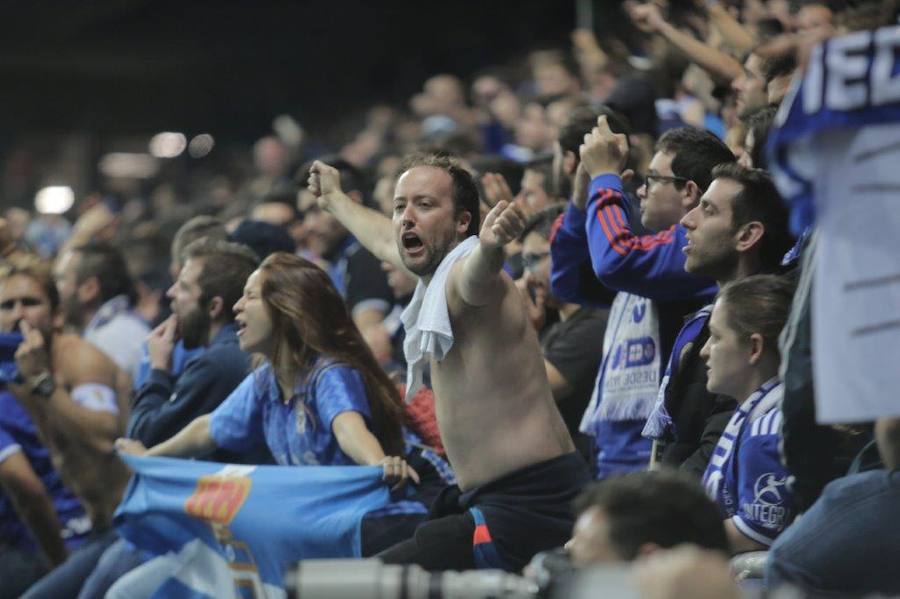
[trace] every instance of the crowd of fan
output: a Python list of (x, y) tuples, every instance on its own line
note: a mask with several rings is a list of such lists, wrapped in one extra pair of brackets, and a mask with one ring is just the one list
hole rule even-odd
[[(110, 522), (130, 474), (115, 452), (192, 456), (229, 463), (300, 465), (382, 464), (390, 482), (413, 480), (426, 506), (453, 480), (455, 436), (437, 428), (446, 381), (436, 376), (403, 405), (407, 369), (402, 314), (427, 271), (392, 262), (364, 223), (378, 213), (402, 224), (414, 199), (395, 193), (399, 177), (434, 168), (453, 178), (454, 215), (465, 186), (455, 174), (461, 167), (477, 185), (481, 203), (457, 234), (478, 233), (471, 223), (487, 222), (503, 245), (502, 278), (513, 280), (530, 335), (538, 340), (549, 391), (594, 480), (575, 501), (564, 550), (573, 566), (634, 560), (647, 596), (690, 596), (699, 571), (706, 568), (710, 596), (735, 596), (731, 576), (715, 577), (726, 557), (767, 550), (765, 585), (791, 584), (811, 594), (900, 593), (900, 580), (889, 565), (898, 555), (897, 539), (866, 547), (855, 528), (896, 536), (898, 489), (888, 473), (900, 466), (897, 420), (867, 426), (831, 427), (815, 423), (808, 334), (778, 344), (782, 329), (809, 330), (808, 302), (794, 297), (814, 235), (791, 236), (787, 208), (767, 170), (766, 141), (779, 105), (814, 44), (834, 35), (891, 24), (894, 2), (762, 1), (624, 4), (622, 9), (642, 35), (627, 42), (576, 29), (570, 49), (533, 51), (524, 71), (491, 67), (472, 77), (468, 90), (455, 75), (436, 75), (403, 107), (375, 106), (357, 136), (333, 154), (317, 156), (272, 134), (253, 146), (256, 176), (236, 183), (225, 173), (196, 185), (194, 201), (178, 201), (162, 183), (149, 201), (88, 195), (72, 219), (9, 209), (0, 227), (5, 269), (0, 286), (0, 329), (22, 335), (3, 356), (16, 363), (19, 379), (4, 381), (0, 404), (0, 596), (55, 596), (97, 597), (147, 557), (117, 535)], [(292, 439), (280, 412), (262, 407), (252, 431), (243, 420), (260, 393), (293, 396), (300, 373), (314, 404), (310, 416), (326, 426), (313, 441)], [(854, 472), (888, 471), (883, 488), (868, 495), (865, 513), (841, 512)], [(398, 520), (362, 553), (372, 556), (413, 535), (418, 520)], [(415, 221), (416, 235), (388, 239), (413, 256), (430, 242)], [(251, 382), (251, 354), (262, 354), (266, 363)], [(505, 558), (510, 569), (520, 570), (531, 554)], [(338, 186), (325, 182), (333, 167)]]

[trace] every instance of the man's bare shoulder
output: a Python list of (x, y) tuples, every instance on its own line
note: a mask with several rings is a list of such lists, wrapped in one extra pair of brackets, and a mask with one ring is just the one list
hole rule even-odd
[(59, 334), (54, 337), (53, 348), (53, 358), (54, 370), (62, 374), (68, 383), (73, 386), (88, 383), (99, 383), (114, 387), (120, 370), (111, 359), (94, 345), (74, 335), (68, 334)]
[(451, 318), (464, 314), (476, 312), (486, 314), (496, 313), (498, 319), (501, 315), (505, 318), (513, 316), (507, 308), (511, 304), (505, 300), (513, 293), (518, 298), (518, 291), (512, 278), (504, 271), (499, 272), (497, 276), (498, 283), (492, 292), (493, 299), (482, 306), (478, 306), (467, 303), (463, 298), (459, 289), (458, 282), (462, 275), (466, 258), (462, 258), (453, 266), (445, 288), (445, 293)]

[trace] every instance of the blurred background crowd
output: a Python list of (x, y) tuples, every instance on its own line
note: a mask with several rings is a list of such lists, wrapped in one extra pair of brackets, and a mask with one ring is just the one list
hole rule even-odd
[[(232, 39), (249, 27), (240, 8), (226, 7), (206, 15), (198, 7), (181, 16), (150, 3), (63, 10), (27, 34), (10, 31), (6, 76), (18, 93), (5, 97), (2, 182), (4, 213), (14, 238), (48, 257), (56, 253), (81, 215), (100, 202), (116, 216), (98, 236), (127, 242), (132, 275), (156, 290), (165, 288), (165, 258), (177, 226), (196, 214), (215, 215), (234, 227), (264, 200), (295, 205), (295, 173), (306, 160), (327, 154), (337, 155), (362, 172), (364, 201), (385, 206), (400, 157), (415, 148), (443, 148), (464, 157), (479, 173), (504, 167), (514, 193), (520, 192), (522, 165), (550, 155), (560, 127), (574, 106), (603, 102), (628, 116), (641, 151), (634, 163), (649, 162), (654, 138), (681, 123), (706, 127), (740, 150), (744, 141), (732, 82), (740, 75), (741, 58), (760, 41), (771, 40), (774, 54), (790, 32), (832, 28), (833, 10), (821, 4), (798, 9), (789, 2), (749, 2), (740, 8), (739, 21), (710, 18), (703, 2), (671, 2), (663, 21), (659, 11), (638, 10), (631, 19), (619, 3), (520, 4), (511, 16), (500, 5), (445, 7), (432, 14), (433, 28), (422, 26), (410, 5), (347, 8), (354, 16), (342, 24), (308, 9), (275, 6), (262, 24), (264, 34)], [(302, 207), (294, 214), (265, 211), (266, 219), (291, 230), (298, 247), (307, 248), (319, 234), (306, 223)], [(703, 70), (664, 35), (667, 24), (725, 55), (692, 47)], [(354, 40), (352, 48), (319, 48), (332, 25)], [(543, 186), (560, 199), (549, 178), (533, 174), (525, 189)], [(178, 29), (193, 18), (204, 23), (195, 33)], [(131, 34), (136, 39), (120, 51), (107, 51)], [(38, 6), (19, 9), (25, 18), (41, 15)], [(597, 26), (566, 30), (576, 21)], [(423, 48), (430, 30), (441, 30)], [(66, 41), (51, 37), (66, 28)], [(52, 89), (46, 79), (60, 74)], [(223, 45), (236, 48), (222, 57)]]
[[(597, 467), (597, 448), (580, 423), (597, 384), (609, 307), (584, 311), (551, 293), (551, 247), (577, 183), (574, 167), (566, 170), (566, 152), (574, 156), (604, 109), (624, 121), (629, 148), (623, 192), (632, 230), (639, 235), (665, 230), (640, 217), (650, 186), (682, 179), (673, 162), (666, 175), (653, 159), (663, 134), (686, 127), (716, 136), (744, 168), (768, 169), (766, 142), (782, 102), (817, 43), (837, 35), (896, 23), (896, 2), (852, 0), (705, 0), (556, 2), (352, 3), (325, 6), (276, 2), (256, 6), (136, 1), (64, 6), (43, 2), (15, 6), (22, 19), (41, 19), (34, 31), (6, 19), (1, 72), (8, 84), (0, 105), (0, 189), (3, 256), (34, 254), (55, 262), (54, 275), (65, 310), (57, 324), (86, 335), (118, 296), (126, 298), (138, 347), (107, 352), (131, 378), (136, 393), (147, 380), (147, 356), (139, 344), (173, 313), (172, 286), (185, 262), (181, 253), (188, 241), (207, 232), (250, 246), (260, 258), (281, 250), (309, 259), (327, 272), (380, 366), (400, 383), (405, 369), (399, 314), (415, 289), (416, 279), (368, 255), (335, 217), (321, 208), (306, 187), (311, 162), (317, 158), (339, 169), (344, 191), (355, 201), (391, 217), (394, 189), (404, 156), (419, 149), (458, 155), (480, 185), (483, 214), (500, 200), (510, 199), (531, 219), (524, 237), (507, 248), (506, 272), (519, 282), (531, 321), (540, 336), (551, 387), (580, 450)], [(809, 452), (827, 446), (825, 463), (794, 459), (802, 477), (794, 510), (806, 511), (874, 436), (871, 424), (823, 431), (808, 425)], [(690, 596), (680, 585), (713, 557), (681, 556), (679, 565), (644, 564), (648, 596)], [(101, 246), (95, 267), (69, 263), (73, 248)], [(887, 584), (873, 577), (853, 591), (900, 591), (895, 578)], [(779, 572), (780, 579), (821, 590), (826, 584)], [(593, 504), (611, 512), (622, 507), (600, 492)], [(441, 442), (427, 422), (419, 431), (432, 446)], [(94, 295), (84, 283), (92, 276), (108, 282)], [(737, 592), (725, 581), (712, 597)], [(580, 540), (583, 560), (597, 553)], [(623, 498), (640, 495), (624, 482)], [(675, 332), (692, 312), (681, 310)], [(751, 548), (766, 549), (772, 538)]]

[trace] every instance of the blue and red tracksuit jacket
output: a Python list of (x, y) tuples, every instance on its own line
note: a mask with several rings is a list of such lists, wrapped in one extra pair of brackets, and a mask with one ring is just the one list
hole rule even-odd
[[(686, 317), (712, 300), (716, 291), (715, 281), (686, 273), (683, 247), (687, 244), (686, 231), (680, 223), (653, 235), (635, 235), (631, 230), (621, 178), (614, 174), (601, 174), (591, 181), (587, 211), (583, 211), (570, 204), (554, 229), (551, 247), (552, 264), (551, 287), (553, 295), (567, 302), (595, 304), (608, 302), (609, 290), (637, 295), (655, 301), (659, 309), (661, 364), (664, 369), (673, 343)], [(645, 465), (644, 456), (649, 456), (651, 442), (641, 436), (644, 419), (624, 422), (595, 421), (588, 426), (588, 431), (595, 439), (598, 478), (614, 472), (642, 469)], [(602, 374), (597, 379), (598, 392), (603, 383)]]

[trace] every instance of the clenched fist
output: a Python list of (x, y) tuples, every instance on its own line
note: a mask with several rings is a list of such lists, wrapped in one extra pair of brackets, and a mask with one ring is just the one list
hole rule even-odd
[(321, 208), (326, 210), (329, 208), (331, 199), (336, 195), (343, 193), (340, 184), (340, 174), (338, 170), (318, 160), (311, 165), (308, 181), (308, 189), (317, 199), (318, 204)]
[(510, 242), (517, 239), (524, 229), (526, 224), (526, 218), (521, 209), (509, 201), (501, 200), (492, 209), (485, 218), (479, 235), (480, 243), (488, 249), (501, 248)]
[(642, 31), (646, 33), (654, 33), (658, 31), (663, 27), (665, 20), (662, 15), (659, 6), (651, 2), (640, 4), (633, 2), (628, 2), (625, 6), (628, 14), (633, 23)]

